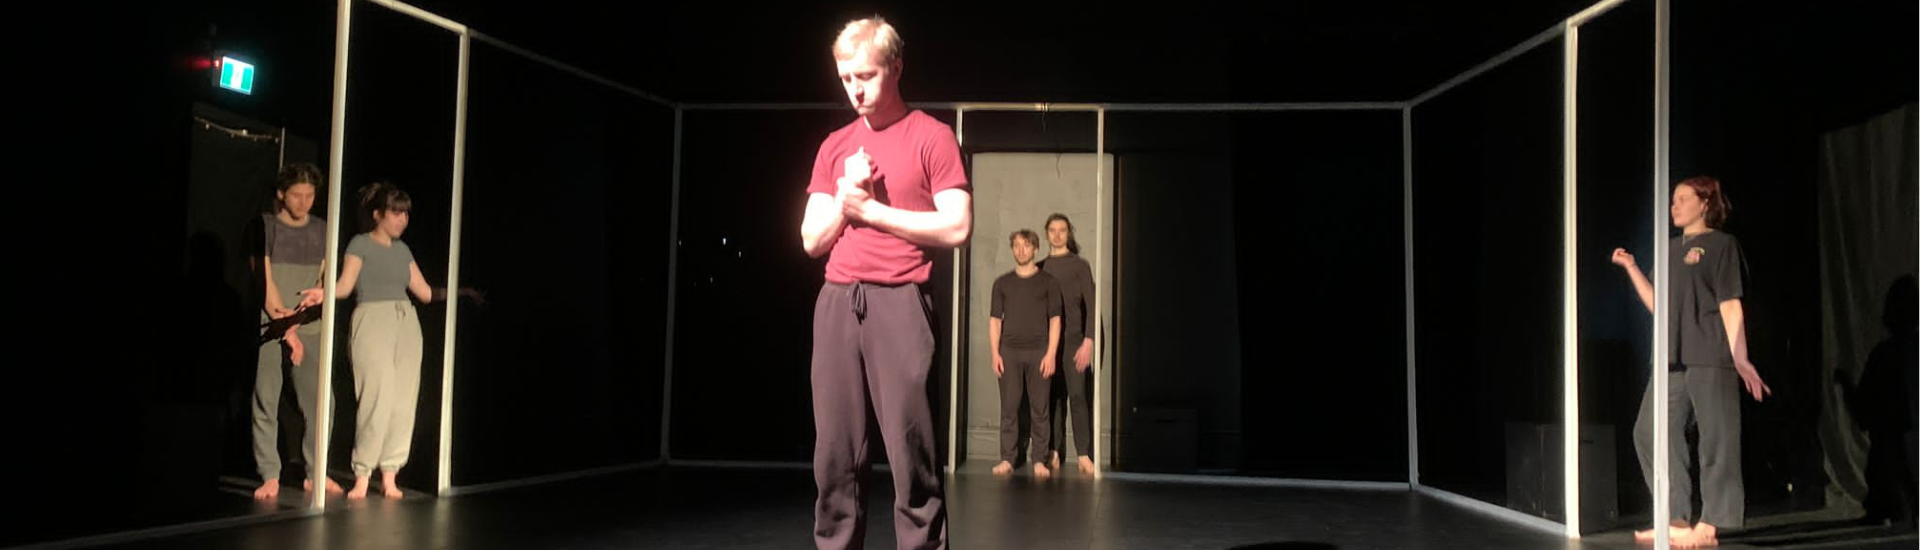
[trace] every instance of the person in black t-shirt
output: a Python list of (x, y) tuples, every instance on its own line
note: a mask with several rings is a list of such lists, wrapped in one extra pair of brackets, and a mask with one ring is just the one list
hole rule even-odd
[[(1677, 548), (1714, 546), (1719, 528), (1739, 528), (1744, 522), (1744, 494), (1741, 470), (1739, 390), (1743, 386), (1758, 402), (1771, 392), (1748, 357), (1743, 303), (1746, 267), (1740, 245), (1733, 236), (1717, 229), (1725, 223), (1730, 207), (1717, 179), (1696, 176), (1676, 184), (1670, 206), (1671, 222), (1683, 232), (1671, 239), (1668, 318), (1669, 442), (1653, 441), (1653, 384), (1648, 384), (1634, 432), (1640, 463), (1650, 491), (1654, 485), (1653, 460), (1663, 445), (1670, 454), (1671, 543)], [(1696, 524), (1689, 524), (1693, 486), (1687, 469), (1693, 454), (1683, 434), (1691, 421), (1699, 430), (1702, 511)], [(1614, 249), (1611, 260), (1626, 271), (1642, 303), (1652, 312), (1654, 305), (1654, 288), (1625, 249)], [(1638, 541), (1652, 541), (1653, 530), (1635, 532)]]
[(1095, 288), (1090, 264), (1080, 256), (1072, 222), (1065, 214), (1055, 213), (1046, 220), (1045, 231), (1050, 247), (1050, 255), (1040, 262), (1040, 268), (1059, 282), (1063, 303), (1062, 338), (1056, 360), (1061, 369), (1053, 388), (1050, 408), (1051, 429), (1050, 433), (1051, 449), (1049, 467), (1059, 471), (1067, 436), (1065, 421), (1071, 417), (1073, 442), (1079, 469), (1083, 474), (1095, 474), (1096, 466), (1092, 459), (1091, 390), (1090, 370), (1093, 348)]
[(992, 286), (989, 336), (995, 373), (1000, 381), (1001, 414), (1000, 431), (1001, 461), (993, 469), (994, 474), (1005, 475), (1012, 472), (1018, 445), (1018, 411), (1023, 396), (1029, 403), (1031, 443), (1030, 450), (1035, 478), (1045, 478), (1053, 474), (1046, 461), (1050, 452), (1049, 393), (1061, 332), (1062, 301), (1060, 288), (1055, 278), (1033, 263), (1039, 237), (1032, 230), (1022, 229), (1009, 236), (1016, 265), (1014, 270), (999, 277)]

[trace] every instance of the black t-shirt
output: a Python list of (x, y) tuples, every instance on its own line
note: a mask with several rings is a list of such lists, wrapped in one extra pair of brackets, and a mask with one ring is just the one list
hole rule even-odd
[(1675, 236), (1670, 243), (1669, 362), (1690, 366), (1713, 367), (1732, 367), (1734, 363), (1726, 329), (1719, 311), (1720, 302), (1744, 297), (1746, 270), (1744, 257), (1737, 240), (1732, 235), (1716, 230), (1690, 236)]
[(1092, 317), (1095, 297), (1091, 270), (1087, 261), (1076, 255), (1049, 257), (1041, 263), (1042, 270), (1051, 275), (1059, 282), (1064, 306), (1062, 320), (1062, 346), (1070, 350), (1084, 338), (1092, 334)]
[(1050, 319), (1062, 316), (1062, 304), (1060, 286), (1054, 277), (1044, 271), (1036, 271), (1031, 277), (1021, 277), (1012, 271), (1003, 275), (992, 284), (991, 316), (1002, 320), (1001, 349), (1046, 350), (1049, 340)]

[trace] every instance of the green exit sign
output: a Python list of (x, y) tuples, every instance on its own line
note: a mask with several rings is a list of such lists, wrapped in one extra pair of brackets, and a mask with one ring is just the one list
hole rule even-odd
[(219, 86), (226, 89), (249, 95), (252, 93), (256, 70), (254, 65), (231, 57), (222, 57), (220, 64)]

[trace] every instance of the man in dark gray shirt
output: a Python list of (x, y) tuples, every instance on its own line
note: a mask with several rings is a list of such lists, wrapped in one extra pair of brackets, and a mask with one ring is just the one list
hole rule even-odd
[(993, 285), (991, 295), (990, 341), (995, 372), (1000, 381), (1001, 412), (1000, 433), (1002, 461), (993, 468), (994, 474), (1010, 474), (1017, 454), (1019, 405), (1023, 397), (1028, 401), (1031, 418), (1030, 431), (1032, 439), (1030, 451), (1035, 477), (1044, 478), (1053, 474), (1046, 463), (1050, 452), (1049, 393), (1061, 331), (1062, 302), (1060, 287), (1054, 277), (1042, 271), (1033, 261), (1039, 237), (1031, 230), (1022, 229), (1009, 236), (1016, 265), (1014, 270), (998, 278)]
[(1060, 286), (1063, 300), (1062, 339), (1056, 356), (1060, 371), (1049, 409), (1051, 422), (1050, 439), (1052, 446), (1049, 468), (1059, 469), (1066, 444), (1066, 419), (1071, 418), (1073, 443), (1080, 472), (1093, 475), (1097, 467), (1092, 459), (1091, 392), (1090, 370), (1094, 330), (1093, 314), (1095, 298), (1094, 282), (1090, 264), (1080, 256), (1071, 220), (1063, 214), (1055, 213), (1048, 218), (1045, 231), (1050, 247), (1049, 257), (1038, 264), (1044, 272), (1055, 277)]
[[(251, 232), (251, 260), (263, 298), (259, 319), (263, 327), (258, 349), (252, 411), (253, 453), (262, 483), (254, 492), (255, 498), (269, 500), (278, 498), (283, 461), (279, 450), (281, 396), (291, 380), (300, 414), (309, 421), (319, 410), (317, 397), (319, 382), (317, 354), (305, 354), (303, 342), (318, 342), (321, 332), (317, 308), (303, 308), (303, 291), (320, 286), (325, 254), (326, 222), (311, 213), (323, 175), (308, 163), (284, 166), (276, 181), (275, 212), (260, 215), (258, 228)], [(303, 485), (309, 492), (324, 474), (312, 470), (315, 442), (309, 433), (300, 440), (302, 463), (308, 468)], [(324, 489), (333, 494), (343, 489), (331, 479), (325, 479)]]

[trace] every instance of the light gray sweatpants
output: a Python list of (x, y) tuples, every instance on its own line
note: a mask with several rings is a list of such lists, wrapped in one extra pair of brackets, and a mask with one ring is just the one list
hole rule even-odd
[(351, 356), (357, 401), (355, 446), (352, 452), (352, 468), (356, 477), (369, 477), (376, 467), (385, 472), (396, 471), (407, 463), (412, 440), (419, 389), (422, 355), (422, 335), (418, 317), (412, 302), (402, 300), (359, 303), (353, 312), (351, 326)]
[[(261, 344), (258, 349), (255, 385), (252, 406), (254, 456), (258, 473), (263, 480), (281, 477), (282, 464), (279, 448), (280, 402), (286, 378), (291, 376), (297, 399), (298, 407), (309, 426), (301, 446), (307, 468), (312, 468), (314, 453), (311, 421), (316, 415), (317, 392), (319, 384), (318, 349), (321, 332), (320, 323), (301, 325), (295, 332), (307, 349), (301, 363), (289, 366), (290, 360), (286, 346), (278, 338)], [(275, 282), (280, 290), (283, 303), (291, 307), (298, 304), (300, 290), (319, 278), (319, 265), (274, 264)], [(263, 311), (259, 318), (263, 325), (272, 319)], [(310, 471), (307, 480), (319, 479)]]
[[(258, 472), (263, 480), (280, 478), (282, 467), (278, 444), (280, 422), (280, 402), (286, 378), (291, 377), (297, 398), (299, 409), (309, 424), (317, 413), (317, 393), (319, 382), (317, 350), (321, 332), (317, 324), (309, 324), (296, 329), (296, 333), (308, 349), (301, 363), (288, 366), (289, 359), (285, 345), (279, 339), (259, 345), (252, 407), (253, 427), (253, 450)], [(309, 427), (301, 445), (305, 465), (311, 468), (314, 456), (313, 438)], [(264, 324), (269, 318), (263, 314), (261, 318)], [(308, 479), (318, 479), (310, 471)]]

